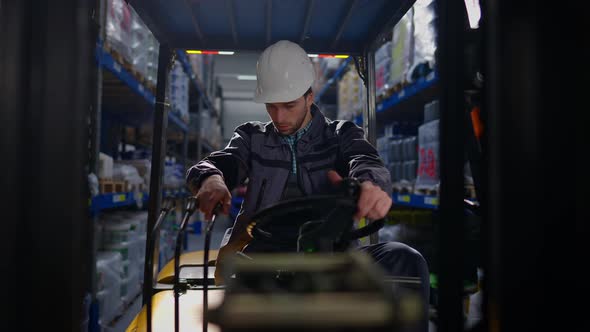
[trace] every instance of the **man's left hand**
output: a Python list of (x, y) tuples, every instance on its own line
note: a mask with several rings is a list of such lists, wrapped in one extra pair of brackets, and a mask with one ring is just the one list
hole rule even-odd
[[(360, 186), (361, 191), (357, 206), (357, 211), (354, 216), (354, 220), (359, 220), (364, 217), (374, 220), (382, 219), (386, 216), (390, 209), (392, 204), (391, 196), (389, 195), (378, 186), (370, 181), (363, 181)], [(337, 185), (342, 181), (342, 177), (335, 171), (332, 170), (328, 172), (328, 177), (333, 185)]]

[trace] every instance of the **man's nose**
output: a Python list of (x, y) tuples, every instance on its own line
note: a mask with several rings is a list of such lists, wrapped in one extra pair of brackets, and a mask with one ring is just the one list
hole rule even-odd
[(283, 123), (284, 115), (284, 114), (283, 110), (279, 108), (275, 112), (275, 122), (280, 124)]

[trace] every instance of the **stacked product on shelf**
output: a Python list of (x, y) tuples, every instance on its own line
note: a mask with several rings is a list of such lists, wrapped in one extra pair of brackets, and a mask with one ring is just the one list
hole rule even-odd
[(388, 41), (381, 45), (375, 53), (375, 77), (376, 95), (379, 96), (384, 94), (389, 87), (390, 82), (391, 60), (391, 56), (392, 42)]
[(124, 191), (127, 192), (142, 192), (146, 187), (144, 178), (140, 175), (138, 170), (135, 166), (128, 164), (124, 162), (116, 161), (113, 165), (113, 179), (125, 182)]
[(188, 109), (189, 109), (189, 81), (190, 79), (184, 70), (183, 66), (179, 61), (175, 61), (169, 73), (169, 81), (167, 94), (171, 107), (171, 112), (177, 114), (186, 124), (190, 121)]
[(394, 27), (392, 32), (391, 51), (391, 60), (389, 80), (388, 84), (392, 89), (392, 91), (398, 91), (400, 87), (405, 86), (411, 80), (408, 77), (413, 60), (413, 49), (414, 45), (413, 26), (413, 17), (414, 9), (412, 8), (406, 13)]
[(221, 147), (223, 140), (221, 132), (221, 126), (218, 117), (210, 112), (202, 112), (199, 114), (190, 115), (195, 117), (199, 117), (198, 122), (197, 120), (200, 136), (200, 138), (204, 140), (216, 149)]
[(363, 91), (364, 88), (363, 83), (352, 63), (351, 62), (348, 69), (344, 74), (338, 84), (338, 109), (337, 118), (344, 120), (352, 120), (357, 116), (361, 114), (365, 101), (365, 97)]
[(157, 74), (157, 69), (159, 45), (158, 41), (137, 14), (134, 9), (123, 0), (108, 0), (106, 11), (106, 39), (104, 42), (105, 49), (113, 55), (115, 59), (131, 71), (138, 81), (146, 83), (150, 88), (155, 89)]
[(132, 20), (131, 7), (123, 0), (107, 0), (106, 17), (106, 34), (105, 47), (115, 55), (119, 56), (130, 63), (132, 58), (131, 51), (131, 34)]
[(183, 187), (185, 183), (184, 179), (185, 173), (185, 169), (183, 165), (176, 162), (175, 158), (171, 157), (166, 157), (164, 168), (163, 187), (165, 189), (179, 189)]
[(326, 85), (327, 81), (332, 77), (340, 65), (343, 60), (339, 58), (323, 57), (313, 57), (312, 60), (316, 77), (312, 86), (313, 91), (316, 93), (320, 92), (322, 88)]
[[(139, 158), (137, 159), (126, 159), (118, 160), (117, 163), (121, 165), (128, 165), (134, 167), (139, 177), (143, 180), (142, 191), (145, 192), (149, 190), (150, 181), (151, 173), (151, 163), (150, 159), (144, 158)], [(140, 155), (136, 157), (141, 157)]]
[(424, 77), (436, 68), (436, 59), (435, 54), (437, 46), (436, 42), (437, 38), (436, 27), (436, 18), (435, 0), (417, 0), (413, 6), (413, 38), (414, 48), (412, 66), (410, 70), (410, 78), (412, 82), (422, 77)]
[(131, 53), (131, 63), (135, 71), (139, 72), (140, 79), (142, 79), (148, 83), (152, 88), (156, 86), (157, 80), (157, 69), (158, 63), (159, 43), (152, 33), (143, 22), (139, 16), (131, 6), (129, 6), (132, 15), (131, 24), (131, 41), (130, 45)]
[(144, 268), (144, 256), (146, 245), (147, 212), (121, 211), (102, 215), (99, 221), (99, 249), (96, 262), (98, 286), (97, 296), (104, 306), (100, 308), (101, 321), (107, 325), (117, 316), (140, 294)]
[(121, 299), (121, 295), (123, 268), (123, 262), (122, 255), (118, 252), (109, 252), (103, 251), (97, 253), (96, 260), (96, 296), (99, 308), (99, 324), (104, 327), (110, 324), (111, 321), (118, 316), (123, 308), (123, 304)]
[(405, 86), (427, 75), (435, 69), (436, 34), (436, 14), (434, 6), (434, 0), (417, 0), (412, 7), (393, 28), (391, 38), (378, 48), (375, 54), (376, 84), (376, 92), (377, 102), (384, 100)]
[(424, 123), (418, 129), (418, 168), (414, 192), (420, 194), (437, 195), (440, 181), (439, 174), (439, 147), (440, 143), (439, 126), (439, 104), (438, 99), (426, 104), (424, 108)]
[(390, 173), (394, 192), (408, 193), (412, 191), (416, 177), (417, 165), (417, 137), (413, 134), (415, 125), (405, 123), (401, 125), (398, 122), (386, 125), (384, 135), (377, 139), (377, 149)]

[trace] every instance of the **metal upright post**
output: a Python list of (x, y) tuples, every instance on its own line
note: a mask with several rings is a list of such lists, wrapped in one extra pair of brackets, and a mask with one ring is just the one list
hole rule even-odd
[(183, 136), (182, 155), (182, 161), (184, 169), (185, 169), (189, 166), (188, 163), (188, 142), (189, 144), (188, 136), (188, 132), (183, 132)]
[[(95, 94), (91, 96), (93, 103), (91, 103), (90, 120), (90, 147), (89, 172), (95, 174), (98, 178), (100, 157), (100, 146), (101, 132), (103, 85), (103, 70), (100, 62), (100, 58), (97, 58), (96, 66), (93, 70), (94, 74), (94, 90)], [(99, 331), (98, 319), (99, 313), (98, 302), (96, 298), (97, 289), (96, 266), (96, 254), (98, 250), (98, 246), (93, 237), (89, 239), (91, 251), (90, 254), (92, 263), (90, 267), (91, 273), (91, 302), (89, 322), (89, 331)], [(102, 0), (96, 0), (93, 14), (94, 22), (94, 31), (96, 39), (92, 49), (96, 53), (96, 47), (102, 43), (106, 37), (106, 1)], [(94, 214), (91, 218), (93, 224), (97, 223), (98, 215)]]
[(197, 131), (196, 130), (197, 142), (197, 161), (200, 161), (202, 157), (202, 148), (203, 146), (202, 141), (203, 137), (201, 135), (201, 114), (204, 110), (204, 104), (203, 97), (202, 93), (199, 97), (198, 106), (197, 127), (196, 125)]
[[(2, 174), (0, 181), (3, 190), (2, 251), (2, 274), (7, 277), (7, 271), (13, 271), (12, 283), (2, 293), (12, 303), (2, 314), (3, 330), (38, 331), (49, 328), (60, 331), (80, 331), (87, 323), (85, 299), (91, 287), (91, 268), (89, 240), (93, 235), (93, 227), (88, 218), (88, 167), (89, 153), (88, 120), (91, 102), (91, 71), (94, 66), (89, 2), (68, 0), (52, 1), (0, 1), (0, 113), (0, 152), (2, 156)], [(38, 308), (31, 317), (24, 308)]]
[(464, 3), (457, 1), (450, 1), (437, 4), (438, 16), (438, 55), (437, 59), (441, 90), (440, 101), (440, 201), (439, 211), (440, 223), (438, 238), (439, 270), (439, 294), (438, 299), (439, 327), (440, 331), (463, 331), (463, 306), (462, 302), (463, 286), (463, 242), (464, 224), (463, 201), (464, 147), (466, 130), (464, 113), (465, 109), (463, 81), (464, 52), (463, 47), (464, 22)]
[[(376, 147), (376, 93), (375, 70), (375, 61), (374, 52), (372, 49), (368, 49), (365, 53), (364, 58), (366, 65), (366, 70), (365, 74), (366, 80), (366, 96), (367, 102), (363, 110), (363, 126), (368, 140), (372, 145)], [(378, 233), (374, 233), (370, 235), (370, 243), (374, 244), (378, 243)]]
[[(162, 196), (162, 181), (166, 151), (166, 132), (168, 120), (168, 111), (169, 106), (166, 100), (166, 92), (168, 73), (170, 67), (173, 54), (172, 50), (165, 44), (161, 44), (159, 50), (157, 85), (152, 144), (152, 155), (148, 212), (147, 239), (151, 239), (151, 233), (159, 214)], [(149, 271), (146, 263), (144, 273), (145, 273), (143, 289), (143, 305), (150, 296), (153, 285), (154, 278), (158, 271), (158, 240), (156, 240), (153, 249), (150, 245), (146, 246), (146, 256), (155, 255), (153, 267), (153, 271)], [(148, 316), (148, 325), (151, 323)]]

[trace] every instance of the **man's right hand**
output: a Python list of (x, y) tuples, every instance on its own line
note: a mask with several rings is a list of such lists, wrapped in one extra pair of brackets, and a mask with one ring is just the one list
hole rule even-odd
[(204, 180), (201, 185), (199, 190), (196, 195), (196, 198), (199, 203), (199, 209), (205, 216), (205, 220), (208, 221), (212, 220), (213, 211), (217, 204), (222, 204), (222, 213), (229, 214), (231, 203), (231, 199), (232, 197), (223, 179), (220, 175), (211, 175)]

